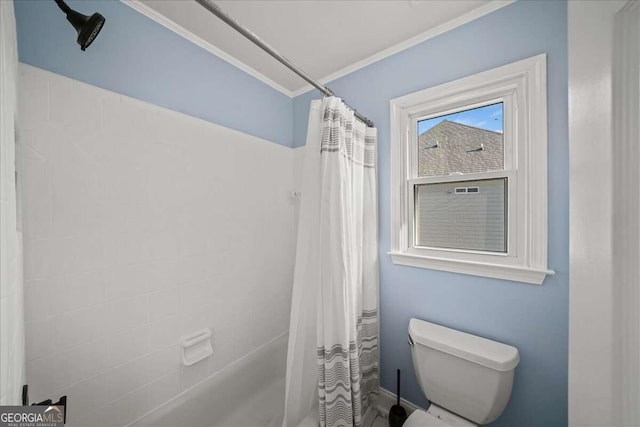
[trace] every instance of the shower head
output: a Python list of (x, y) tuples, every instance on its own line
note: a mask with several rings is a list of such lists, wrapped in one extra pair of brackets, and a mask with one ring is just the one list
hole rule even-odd
[(104, 24), (105, 19), (100, 13), (95, 13), (91, 16), (87, 16), (73, 10), (62, 0), (54, 0), (58, 6), (66, 15), (67, 19), (78, 33), (77, 42), (80, 46), (82, 51), (89, 47), (98, 35)]

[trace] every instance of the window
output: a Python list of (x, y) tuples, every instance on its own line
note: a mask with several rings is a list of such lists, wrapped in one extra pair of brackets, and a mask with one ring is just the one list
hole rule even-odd
[(395, 99), (391, 101), (392, 150), (392, 246), (390, 253), (393, 263), (541, 284), (546, 276), (554, 273), (547, 269), (547, 138), (546, 115), (546, 56), (541, 55)]

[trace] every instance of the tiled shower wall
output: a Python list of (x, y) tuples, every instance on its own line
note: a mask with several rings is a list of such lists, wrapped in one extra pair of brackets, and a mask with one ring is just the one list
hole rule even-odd
[[(69, 395), (71, 425), (81, 425), (95, 411), (109, 409), (113, 424), (126, 424), (285, 332), (288, 326), (295, 239), (294, 218), (297, 201), (292, 199), (293, 149), (133, 99), (21, 63), (18, 141), (20, 153), (19, 173), (24, 227), (27, 372), (32, 401)], [(212, 329), (214, 356), (187, 369), (179, 364), (179, 337), (205, 327)]]

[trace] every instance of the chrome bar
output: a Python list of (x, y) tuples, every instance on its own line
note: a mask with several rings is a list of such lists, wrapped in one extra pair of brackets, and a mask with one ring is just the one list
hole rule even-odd
[[(226, 13), (216, 4), (211, 0), (194, 0), (198, 3), (259, 47), (321, 92), (324, 96), (336, 96), (332, 90), (316, 81), (302, 70), (301, 70), (285, 57), (280, 54), (273, 48), (265, 42), (258, 36)], [(349, 106), (353, 110), (356, 117), (370, 127), (374, 127), (374, 123), (356, 110)]]

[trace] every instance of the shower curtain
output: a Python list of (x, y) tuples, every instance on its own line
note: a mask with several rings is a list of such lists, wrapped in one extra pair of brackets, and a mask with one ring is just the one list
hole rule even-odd
[(0, 405), (21, 405), (21, 389), (25, 381), (23, 300), (22, 279), (22, 238), (18, 229), (19, 219), (17, 204), (15, 170), (15, 128), (17, 80), (17, 45), (13, 1), (4, 1), (0, 2)]
[(305, 155), (304, 174), (302, 191), (288, 352), (284, 427), (295, 427), (311, 411), (318, 411), (320, 426), (361, 426), (366, 409), (374, 402), (378, 392), (378, 277), (376, 159), (376, 129), (366, 127), (339, 98), (329, 97), (311, 104)]

